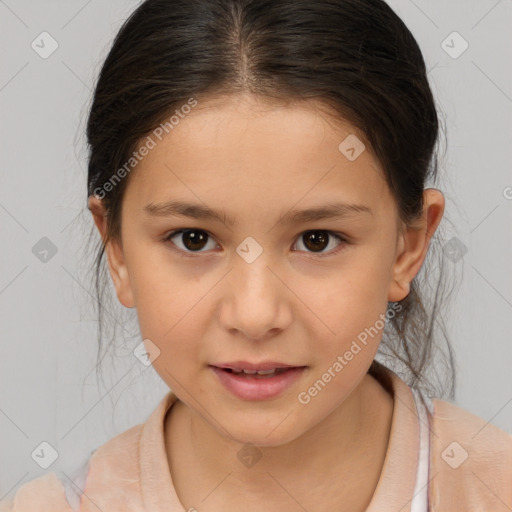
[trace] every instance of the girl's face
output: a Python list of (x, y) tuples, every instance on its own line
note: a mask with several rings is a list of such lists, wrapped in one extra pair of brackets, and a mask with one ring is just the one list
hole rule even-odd
[[(169, 131), (152, 137), (151, 148), (131, 173), (122, 205), (122, 245), (110, 244), (107, 257), (119, 300), (127, 307), (136, 307), (141, 332), (157, 372), (182, 401), (220, 434), (244, 443), (272, 446), (291, 441), (326, 419), (362, 381), (377, 351), (382, 334), (388, 301), (399, 301), (408, 294), (410, 282), (421, 266), (426, 250), (424, 230), (401, 233), (395, 202), (386, 184), (379, 162), (361, 144), (356, 128), (345, 122), (335, 123), (311, 103), (275, 105), (250, 97), (201, 101)], [(299, 367), (274, 376), (250, 377), (218, 369), (244, 365), (254, 368)], [(427, 216), (436, 226), (443, 214), (442, 194), (437, 194), (437, 213)]]

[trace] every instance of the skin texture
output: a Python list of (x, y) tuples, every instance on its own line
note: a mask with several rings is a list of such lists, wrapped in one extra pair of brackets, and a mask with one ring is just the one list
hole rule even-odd
[[(369, 503), (380, 474), (388, 442), (394, 400), (367, 371), (377, 351), (382, 329), (367, 344), (307, 405), (298, 402), (298, 393), (308, 390), (366, 328), (374, 326), (389, 302), (407, 297), (409, 285), (423, 263), (430, 239), (444, 214), (444, 196), (437, 189), (425, 189), (423, 214), (412, 227), (403, 226), (380, 166), (368, 147), (352, 162), (337, 147), (348, 135), (359, 133), (349, 122), (329, 116), (314, 101), (278, 104), (247, 96), (204, 99), (132, 170), (123, 202), (121, 240), (107, 243), (108, 263), (119, 301), (127, 308), (136, 307), (142, 338), (151, 340), (161, 351), (152, 366), (180, 399), (166, 419), (166, 444), (172, 478), (182, 505), (203, 511), (244, 509), (249, 510), (324, 510), (328, 509), (363, 510)], [(257, 362), (272, 360), (307, 368), (293, 386), (272, 400), (244, 401), (226, 390), (208, 365), (238, 360)], [(277, 220), (290, 210), (314, 207), (337, 201), (365, 204), (374, 214), (353, 214), (348, 217), (285, 225)], [(152, 217), (143, 211), (144, 205), (173, 199), (201, 204), (226, 213), (226, 222), (180, 217)], [(184, 227), (209, 234), (201, 248), (192, 252), (181, 234), (166, 242), (164, 236)], [(235, 250), (250, 235), (264, 250), (256, 260), (248, 264)], [(308, 230), (326, 230), (345, 237), (348, 243), (331, 236), (326, 244), (317, 248), (301, 236)], [(103, 239), (107, 229), (101, 201), (91, 196), (89, 206)], [(245, 443), (262, 457), (251, 467), (244, 466), (236, 455)]]

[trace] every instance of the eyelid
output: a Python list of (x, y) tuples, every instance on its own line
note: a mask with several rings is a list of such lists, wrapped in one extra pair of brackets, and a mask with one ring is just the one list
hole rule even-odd
[(333, 249), (330, 250), (330, 251), (318, 253), (305, 251), (295, 251), (298, 252), (303, 253), (309, 256), (313, 256), (315, 258), (320, 258), (333, 256), (337, 254), (349, 243), (348, 238), (341, 233), (336, 232), (331, 230), (323, 229), (309, 229), (301, 232), (297, 238), (297, 241), (302, 236), (308, 232), (323, 231), (329, 234), (329, 235), (338, 239), (340, 243)]
[[(350, 243), (350, 239), (342, 233), (326, 229), (317, 228), (313, 229), (308, 229), (301, 232), (294, 238), (297, 240), (306, 233), (320, 231), (326, 232), (331, 236), (337, 238), (340, 242), (337, 247), (327, 252), (322, 253), (318, 253), (303, 251), (293, 251), (296, 252), (303, 252), (306, 254), (319, 258), (335, 255), (346, 245)], [(185, 251), (177, 247), (171, 240), (175, 235), (188, 231), (200, 231), (207, 234), (211, 238), (216, 241), (215, 237), (207, 230), (200, 228), (186, 227), (188, 228), (180, 228), (172, 231), (163, 236), (162, 241), (163, 243), (171, 245), (171, 249), (179, 253), (180, 256), (187, 257), (195, 257), (206, 251)]]
[(180, 228), (172, 231), (163, 236), (162, 241), (165, 244), (169, 245), (171, 249), (176, 252), (183, 257), (194, 257), (198, 256), (207, 251), (199, 251), (195, 252), (191, 251), (185, 251), (177, 247), (171, 240), (175, 236), (178, 234), (189, 231), (200, 231), (207, 234), (207, 236), (216, 241), (214, 236), (208, 231), (204, 229), (200, 228), (186, 227), (188, 228)]

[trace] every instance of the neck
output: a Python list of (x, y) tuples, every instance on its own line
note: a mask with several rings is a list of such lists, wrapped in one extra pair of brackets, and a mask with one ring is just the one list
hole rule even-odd
[[(187, 490), (191, 481), (203, 491), (195, 493), (197, 506), (197, 495), (205, 496), (215, 488), (215, 499), (222, 503), (222, 496), (254, 497), (261, 506), (263, 498), (274, 505), (290, 502), (290, 496), (299, 501), (310, 500), (319, 490), (324, 498), (331, 493), (333, 502), (340, 499), (347, 508), (348, 503), (353, 503), (351, 510), (359, 510), (358, 504), (366, 506), (370, 501), (382, 469), (388, 442), (394, 400), (373, 377), (367, 374), (346, 400), (322, 421), (291, 442), (279, 446), (247, 447), (241, 452), (243, 444), (223, 436), (183, 403), (179, 401), (171, 408), (172, 414), (167, 415), (166, 432), (169, 464), (174, 485), (180, 498), (186, 500), (191, 497)], [(229, 475), (229, 485), (218, 486), (220, 482)], [(240, 462), (240, 453), (247, 455), (246, 464)], [(326, 502), (323, 498), (320, 504), (324, 507)], [(305, 504), (306, 510), (313, 510)]]

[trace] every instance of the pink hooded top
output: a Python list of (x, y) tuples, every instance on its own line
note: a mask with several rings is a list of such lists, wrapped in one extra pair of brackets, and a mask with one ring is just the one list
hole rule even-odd
[[(477, 512), (510, 512), (512, 508), (512, 435), (461, 408), (445, 401), (435, 399), (426, 404), (431, 414), (429, 419), (425, 406), (414, 391), (394, 373), (389, 370), (394, 401), (390, 438), (381, 475), (367, 512)], [(114, 437), (95, 450), (73, 483), (50, 472), (21, 486), (12, 499), (0, 502), (0, 512), (139, 512), (187, 512), (179, 500), (173, 485), (165, 448), (164, 421), (167, 412), (178, 399), (170, 390), (146, 421)]]

